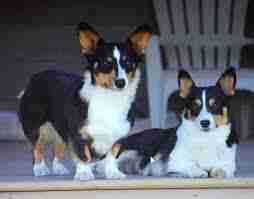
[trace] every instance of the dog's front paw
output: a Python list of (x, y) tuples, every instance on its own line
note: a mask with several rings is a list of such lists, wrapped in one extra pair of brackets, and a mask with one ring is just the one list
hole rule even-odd
[(114, 167), (106, 167), (105, 172), (105, 177), (108, 179), (122, 179), (126, 178), (126, 175), (119, 170), (118, 168)]
[(208, 172), (205, 171), (197, 167), (195, 167), (191, 169), (191, 173), (190, 171), (188, 176), (192, 178), (208, 178)]
[(227, 177), (227, 175), (225, 171), (223, 169), (219, 168), (213, 168), (210, 172), (210, 177), (215, 178), (223, 178)]
[(78, 163), (76, 167), (76, 171), (74, 177), (75, 180), (84, 181), (93, 180), (95, 178), (93, 174), (91, 166), (83, 163)]
[(53, 160), (52, 169), (52, 173), (55, 175), (69, 175), (70, 173), (70, 171), (64, 166), (63, 161), (57, 160), (59, 159), (55, 159)]
[(50, 175), (51, 171), (50, 173), (50, 170), (46, 164), (44, 160), (43, 160), (39, 162), (35, 162), (33, 168), (33, 170), (34, 176), (38, 177)]
[(178, 172), (168, 172), (167, 175), (168, 176), (172, 178), (186, 178), (189, 177), (185, 174)]

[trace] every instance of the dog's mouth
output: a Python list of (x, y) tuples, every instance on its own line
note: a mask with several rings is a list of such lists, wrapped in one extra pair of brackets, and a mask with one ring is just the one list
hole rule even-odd
[(204, 132), (208, 133), (211, 129), (210, 127), (203, 127), (200, 129)]

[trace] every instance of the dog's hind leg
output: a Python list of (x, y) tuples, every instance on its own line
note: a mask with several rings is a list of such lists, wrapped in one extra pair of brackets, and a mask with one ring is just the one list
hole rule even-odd
[(65, 167), (64, 163), (65, 155), (66, 145), (65, 143), (57, 133), (56, 134), (56, 139), (54, 145), (54, 159), (52, 165), (52, 171), (54, 175), (68, 175), (70, 173), (68, 169)]
[(35, 139), (31, 136), (37, 137), (37, 141), (33, 142), (32, 140), (33, 148), (33, 172), (34, 176), (38, 176), (36, 177), (50, 175), (50, 171), (45, 161), (44, 153), (45, 137), (45, 130), (43, 125), (42, 127), (36, 130), (33, 130), (33, 132), (29, 134), (28, 139), (30, 136), (30, 140), (33, 139), (33, 140)]

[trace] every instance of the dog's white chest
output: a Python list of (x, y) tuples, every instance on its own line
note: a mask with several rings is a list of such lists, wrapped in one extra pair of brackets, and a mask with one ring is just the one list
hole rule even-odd
[(222, 158), (223, 152), (225, 150), (226, 146), (225, 140), (221, 139), (219, 139), (213, 135), (207, 135), (203, 136), (194, 138), (196, 139), (191, 139), (188, 141), (186, 141), (186, 148), (190, 153), (190, 159), (201, 167), (204, 168), (208, 168), (211, 166), (209, 165), (214, 165), (214, 163)]
[(227, 137), (230, 132), (230, 127), (227, 126), (219, 128), (213, 131), (208, 133), (204, 132), (200, 132), (192, 126), (187, 123), (181, 126), (178, 130), (178, 140), (175, 148), (171, 156), (175, 156), (179, 157), (184, 156), (192, 162), (198, 166), (204, 169), (208, 169), (215, 165), (217, 161), (218, 162), (222, 161), (225, 155), (227, 149), (226, 142)]
[(103, 95), (103, 93), (99, 93), (101, 94), (95, 95), (90, 102), (88, 112), (88, 124), (87, 129), (89, 134), (94, 140), (92, 145), (96, 151), (101, 154), (105, 154), (108, 150), (109, 151), (113, 144), (120, 138), (127, 135), (130, 129), (130, 125), (127, 119), (127, 115), (131, 104), (129, 103), (127, 98), (123, 96), (119, 95), (109, 96), (111, 95)]
[(121, 90), (107, 89), (99, 87), (94, 86), (88, 83), (84, 85), (80, 92), (80, 96), (88, 102), (88, 115), (85, 128), (87, 132), (93, 139), (92, 146), (98, 154), (106, 154), (117, 140), (127, 135), (130, 129), (130, 125), (127, 119), (127, 115), (134, 99), (139, 80), (140, 71), (136, 71), (136, 76), (132, 82), (127, 88)]

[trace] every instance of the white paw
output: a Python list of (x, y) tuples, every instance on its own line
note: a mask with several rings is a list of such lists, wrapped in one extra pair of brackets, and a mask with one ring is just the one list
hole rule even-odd
[(195, 168), (191, 168), (191, 173), (190, 171), (188, 177), (195, 178), (207, 178), (208, 176), (208, 172), (205, 171), (197, 167), (193, 167)]
[(210, 172), (210, 177), (215, 178), (223, 178), (227, 177), (227, 175), (225, 171), (223, 169), (219, 168), (213, 168)]
[(61, 161), (55, 158), (53, 161), (52, 168), (52, 173), (55, 175), (69, 175), (70, 173), (68, 169), (64, 166), (63, 161)]
[(86, 164), (82, 163), (78, 163), (76, 167), (76, 171), (74, 177), (75, 180), (84, 181), (93, 180), (95, 178), (93, 174), (91, 165)]
[(108, 179), (122, 179), (126, 178), (126, 175), (120, 171), (117, 167), (110, 167), (106, 166), (105, 173), (105, 177)]
[(50, 175), (51, 171), (50, 173), (50, 170), (46, 164), (44, 160), (42, 160), (42, 161), (38, 163), (39, 162), (34, 163), (33, 170), (34, 176), (36, 176), (37, 177)]

